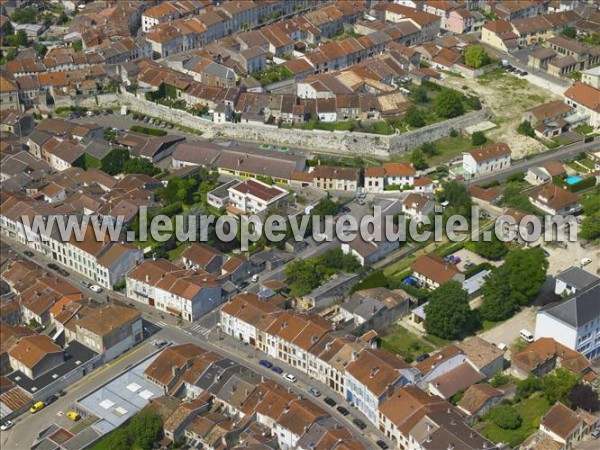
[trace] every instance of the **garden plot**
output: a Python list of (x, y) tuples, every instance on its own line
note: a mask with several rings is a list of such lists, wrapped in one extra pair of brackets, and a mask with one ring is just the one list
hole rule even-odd
[(522, 114), (525, 110), (556, 99), (561, 99), (556, 94), (531, 84), (525, 80), (507, 73), (501, 70), (496, 70), (476, 79), (445, 77), (444, 82), (450, 86), (463, 92), (477, 95), (482, 100), (482, 104), (491, 108), (495, 116), (498, 127), (487, 132), (485, 136), (497, 142), (505, 142), (509, 144), (513, 153), (513, 158), (518, 159), (530, 154), (535, 154), (547, 150), (546, 146), (534, 139), (518, 134), (516, 130), (521, 121)]

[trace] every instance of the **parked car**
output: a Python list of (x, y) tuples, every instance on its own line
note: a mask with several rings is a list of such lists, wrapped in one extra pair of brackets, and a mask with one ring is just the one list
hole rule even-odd
[(469, 262), (465, 264), (464, 268), (467, 269), (472, 268), (470, 267), (475, 267), (476, 265), (477, 264), (473, 262)]
[(34, 255), (34, 253), (28, 250), (26, 251), (24, 251), (24, 255), (28, 257), (33, 257)]
[(521, 76), (527, 76), (528, 74), (528, 72), (526, 71), (522, 71), (521, 74)]
[(289, 373), (285, 373), (283, 376), (285, 379), (293, 383), (295, 383), (297, 380), (297, 378), (293, 375)]
[(64, 269), (58, 268), (56, 271), (61, 275), (65, 277), (71, 276), (70, 275), (70, 273)]
[(600, 438), (600, 430), (598, 429), (594, 429), (590, 434), (590, 435), (593, 439), (597, 439)]
[(592, 259), (590, 258), (583, 258), (580, 262), (580, 264), (582, 267), (587, 265), (591, 263), (592, 261)]
[(278, 374), (282, 374), (283, 373), (283, 369), (277, 366), (274, 366), (270, 369), (273, 371)]
[(416, 361), (419, 362), (421, 362), (425, 360), (431, 356), (427, 353), (424, 353), (418, 357)]
[(0, 425), (0, 430), (2, 431), (6, 431), (14, 426), (14, 424), (12, 421), (8, 420), (6, 421)]
[(349, 412), (346, 408), (342, 406), (339, 406), (336, 408), (338, 412), (344, 416), (346, 416), (350, 413)]
[(94, 292), (98, 293), (102, 292), (102, 288), (100, 286), (96, 285), (92, 285), (88, 288)]
[(356, 417), (353, 421), (353, 423), (361, 430), (363, 430), (368, 427), (367, 426), (363, 421), (357, 418)]
[(66, 415), (69, 419), (73, 421), (77, 421), (80, 419), (80, 415), (77, 412), (73, 411), (68, 411), (66, 414)]
[(46, 405), (47, 405), (54, 403), (57, 399), (58, 401), (58, 396), (54, 395), (50, 395), (45, 401)]
[(154, 345), (159, 348), (164, 346), (168, 343), (167, 342), (166, 340), (158, 340), (154, 342)]
[(39, 411), (45, 407), (45, 403), (41, 401), (37, 401), (31, 408), (30, 406), (29, 412), (33, 414)]
[(521, 329), (519, 333), (520, 337), (527, 342), (530, 343), (534, 342), (535, 339), (533, 334), (529, 331), (525, 329)]
[(149, 117), (144, 117), (143, 122), (145, 123), (149, 123), (150, 119)]
[(80, 284), (85, 287), (88, 288), (91, 286), (91, 283), (88, 282), (84, 280), (83, 280), (79, 282), (81, 283)]
[(267, 360), (261, 360), (260, 359), (259, 364), (269, 369), (273, 367), (273, 364)]
[(308, 388), (308, 392), (314, 396), (316, 397), (320, 397), (321, 395), (320, 391), (316, 388), (311, 386), (311, 387)]
[(386, 442), (382, 440), (377, 440), (376, 443), (378, 447), (384, 450), (386, 450), (390, 447), (389, 446)]
[(54, 263), (51, 263), (47, 264), (47, 267), (52, 270), (56, 270), (55, 271), (59, 269), (58, 265), (57, 265)]
[(324, 400), (324, 402), (328, 405), (332, 407), (336, 406), (336, 401), (331, 398), (327, 397), (325, 397)]

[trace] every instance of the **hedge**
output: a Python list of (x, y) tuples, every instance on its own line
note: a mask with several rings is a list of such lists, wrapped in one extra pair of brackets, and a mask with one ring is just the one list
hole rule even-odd
[(576, 183), (569, 186), (569, 190), (574, 193), (582, 191), (595, 186), (596, 184), (596, 180), (595, 176), (591, 176), (589, 177), (584, 179)]
[(145, 127), (137, 125), (135, 125), (131, 127), (131, 131), (139, 132), (145, 134), (159, 137), (167, 135), (167, 132), (164, 130), (157, 129)]
[(467, 279), (485, 270), (490, 270), (495, 269), (493, 265), (487, 262), (485, 262), (469, 268), (464, 271), (465, 278)]

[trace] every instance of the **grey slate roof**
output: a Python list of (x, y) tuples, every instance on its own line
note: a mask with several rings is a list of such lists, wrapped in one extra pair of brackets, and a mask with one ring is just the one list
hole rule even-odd
[(600, 317), (600, 279), (584, 290), (578, 292), (570, 298), (559, 303), (550, 305), (543, 309), (544, 313), (559, 320), (564, 323), (577, 328), (599, 317)]
[(589, 272), (582, 269), (578, 267), (572, 267), (557, 275), (557, 279), (562, 281), (569, 285), (574, 287), (579, 290), (579, 289), (583, 289), (597, 282), (600, 278), (597, 277)]

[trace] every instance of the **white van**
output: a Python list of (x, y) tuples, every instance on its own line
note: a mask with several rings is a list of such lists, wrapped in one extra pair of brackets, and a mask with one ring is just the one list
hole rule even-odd
[(529, 331), (525, 329), (521, 329), (519, 334), (521, 338), (530, 343), (533, 342), (534, 342), (534, 338), (533, 334)]

